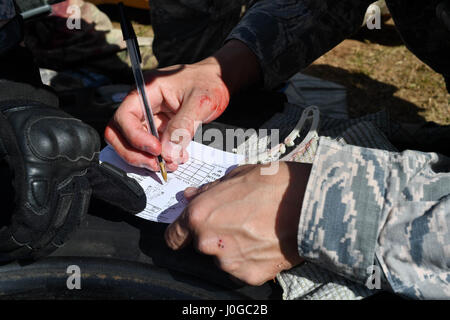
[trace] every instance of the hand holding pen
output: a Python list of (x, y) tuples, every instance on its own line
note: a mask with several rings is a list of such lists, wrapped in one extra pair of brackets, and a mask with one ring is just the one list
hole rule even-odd
[[(147, 126), (153, 135), (159, 140), (159, 134), (154, 122), (153, 113), (146, 94), (145, 87), (145, 83), (141, 67), (142, 58), (141, 57), (136, 35), (132, 26), (128, 19), (126, 17), (123, 6), (123, 3), (119, 3), (120, 16), (121, 20), (121, 26), (124, 39), (126, 41), (128, 53), (130, 58), (137, 89), (144, 112), (146, 120)], [(167, 182), (167, 173), (164, 159), (158, 154), (158, 161), (163, 179)]]
[[(238, 41), (230, 40), (215, 56), (209, 57), (195, 64), (177, 65), (145, 72), (145, 88), (149, 104), (154, 116), (154, 124), (161, 139), (149, 133), (150, 125), (146, 125), (146, 116), (141, 107), (142, 99), (137, 90), (133, 91), (124, 99), (105, 129), (104, 138), (126, 162), (134, 166), (146, 168), (153, 171), (160, 171), (157, 155), (162, 155), (168, 172), (177, 170), (179, 164), (186, 162), (189, 157), (186, 148), (190, 142), (200, 123), (205, 123), (215, 120), (227, 107), (230, 96), (230, 90), (222, 75), (223, 70), (236, 73), (237, 82), (247, 78), (242, 76), (244, 67), (253, 65), (244, 58), (252, 55), (251, 51)], [(227, 61), (222, 57), (230, 57), (243, 52), (245, 56), (237, 62), (244, 62), (238, 69), (223, 65)]]

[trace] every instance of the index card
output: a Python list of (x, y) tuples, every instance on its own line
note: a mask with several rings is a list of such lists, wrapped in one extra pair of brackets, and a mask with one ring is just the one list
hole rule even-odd
[(171, 223), (182, 213), (183, 209), (187, 206), (188, 202), (183, 195), (183, 191), (188, 187), (198, 187), (202, 185), (216, 180), (222, 177), (230, 170), (235, 167), (245, 159), (242, 155), (226, 152), (192, 141), (187, 148), (189, 155), (189, 161), (179, 166), (175, 172), (168, 172), (168, 183), (163, 183), (162, 175), (158, 172), (152, 172), (146, 169), (134, 167), (128, 164), (117, 154), (113, 148), (109, 145), (102, 150), (100, 154), (100, 161), (110, 163), (125, 171), (129, 177), (136, 179), (146, 193), (147, 199), (147, 207), (136, 216), (156, 222)]

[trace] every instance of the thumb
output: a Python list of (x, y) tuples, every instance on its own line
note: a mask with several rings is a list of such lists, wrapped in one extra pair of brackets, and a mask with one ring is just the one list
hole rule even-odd
[(201, 123), (201, 117), (197, 117), (198, 113), (196, 109), (197, 106), (192, 102), (181, 106), (179, 110), (175, 115), (168, 123), (166, 129), (161, 137), (162, 153), (163, 158), (170, 162), (181, 163), (183, 159), (183, 153), (186, 148), (192, 139), (196, 130)]
[(192, 234), (189, 228), (188, 219), (188, 211), (186, 207), (178, 218), (173, 222), (166, 228), (164, 236), (166, 243), (171, 249), (176, 250), (181, 249), (190, 243), (192, 239)]

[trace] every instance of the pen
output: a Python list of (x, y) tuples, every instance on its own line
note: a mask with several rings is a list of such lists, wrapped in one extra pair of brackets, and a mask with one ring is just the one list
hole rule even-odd
[[(121, 26), (123, 37), (126, 42), (128, 53), (130, 57), (133, 72), (137, 88), (138, 93), (141, 99), (141, 103), (145, 116), (148, 127), (153, 135), (159, 140), (159, 134), (154, 124), (153, 113), (145, 91), (145, 83), (141, 67), (142, 58), (141, 57), (136, 35), (132, 26), (132, 25), (125, 15), (123, 3), (120, 1), (119, 6)], [(167, 172), (165, 167), (165, 163), (161, 155), (158, 155), (158, 161), (163, 179), (167, 182)]]

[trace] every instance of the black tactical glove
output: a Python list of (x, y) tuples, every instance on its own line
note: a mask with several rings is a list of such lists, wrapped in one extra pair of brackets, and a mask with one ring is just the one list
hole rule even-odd
[(5, 206), (0, 206), (0, 213), (3, 223), (0, 227), (0, 262), (21, 259), (37, 258), (51, 252), (65, 243), (70, 235), (80, 224), (88, 209), (91, 195), (118, 206), (126, 211), (137, 213), (144, 209), (146, 201), (145, 194), (135, 180), (128, 178), (124, 172), (106, 163), (99, 164), (98, 155), (100, 144), (99, 136), (94, 129), (57, 108), (57, 98), (48, 91), (25, 84), (0, 79), (0, 160), (5, 159), (13, 176), (12, 185), (15, 189), (14, 208), (13, 212), (5, 212)]

